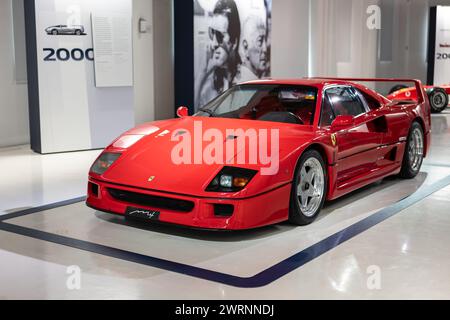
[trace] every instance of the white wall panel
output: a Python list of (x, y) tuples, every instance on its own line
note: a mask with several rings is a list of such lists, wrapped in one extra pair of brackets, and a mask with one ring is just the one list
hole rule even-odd
[(173, 0), (153, 0), (153, 6), (154, 52), (154, 60), (153, 62), (154, 68), (155, 120), (174, 118), (175, 101), (174, 90), (174, 63), (173, 24)]
[[(87, 57), (87, 50), (93, 47), (92, 39), (91, 14), (101, 12), (114, 12), (132, 16), (132, 10), (131, 1), (111, 0), (79, 0), (75, 1), (63, 0), (36, 0), (35, 4), (38, 72), (39, 84), (29, 83), (34, 86), (38, 85), (39, 91), (40, 133), (41, 140), (40, 151), (44, 153), (103, 148), (119, 135), (134, 126), (134, 116), (133, 87), (96, 88), (95, 83), (93, 62), (86, 58), (79, 60), (73, 58), (67, 59), (58, 57), (58, 50), (82, 50)], [(83, 25), (86, 35), (48, 35), (45, 31), (47, 27), (70, 23)], [(52, 56), (50, 60), (46, 59), (48, 52), (47, 47), (56, 50), (56, 55)]]
[[(155, 36), (153, 14), (153, 4), (154, 0), (133, 0), (133, 44), (134, 66), (134, 99), (135, 119), (136, 125), (154, 120), (155, 116), (154, 69), (154, 38)], [(147, 22), (147, 33), (139, 33), (139, 19), (145, 19)]]
[(309, 27), (310, 21), (309, 17), (310, 9), (310, 0), (273, 0), (272, 7), (272, 32), (271, 45), (272, 55), (271, 59), (272, 71), (272, 77), (276, 78), (303, 77), (308, 76), (309, 36)]
[(21, 59), (16, 59), (13, 30), (13, 24), (12, 1), (20, 1), (18, 0), (1, 0), (0, 3), (0, 95), (0, 147), (23, 144), (29, 143), (28, 109), (27, 86), (22, 81), (16, 82), (16, 70), (21, 68), (25, 62)]

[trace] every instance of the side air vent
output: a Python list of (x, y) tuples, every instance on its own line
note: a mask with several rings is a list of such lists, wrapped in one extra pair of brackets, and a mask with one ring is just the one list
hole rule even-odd
[(386, 156), (385, 158), (390, 161), (394, 162), (396, 159), (397, 152), (398, 148), (396, 147), (394, 147)]
[(384, 116), (377, 118), (367, 124), (368, 126), (369, 131), (373, 132), (386, 133), (387, 133), (387, 121), (385, 116)]

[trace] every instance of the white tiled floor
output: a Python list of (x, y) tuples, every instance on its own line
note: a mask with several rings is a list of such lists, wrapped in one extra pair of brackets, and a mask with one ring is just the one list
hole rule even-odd
[(15, 147), (0, 149), (0, 168), (2, 168), (0, 186), (0, 214), (11, 212), (30, 207), (34, 207), (47, 204), (78, 197), (86, 194), (87, 182), (87, 174), (92, 163), (100, 153), (100, 150), (80, 152), (43, 155), (37, 154), (30, 150), (30, 146)]
[[(450, 187), (446, 187), (396, 215), (351, 239), (267, 286), (253, 289), (242, 289), (108, 257), (6, 232), (0, 231), (0, 298), (90, 298), (201, 299), (277, 299), (354, 298), (358, 299), (421, 298), (450, 299), (450, 215), (448, 210), (450, 203)], [(327, 205), (318, 221), (308, 227), (294, 227), (285, 223), (254, 231), (239, 233), (212, 233), (168, 227), (138, 226), (125, 223), (121, 218), (97, 212), (80, 203), (10, 220), (8, 223), (178, 262), (242, 277), (252, 276), (299, 251), (337, 232), (439, 180), (450, 175), (450, 112), (433, 116), (433, 149), (423, 168), (423, 172), (414, 180), (387, 179)], [(4, 213), (27, 207), (50, 203), (84, 195), (87, 170), (99, 151), (43, 156), (35, 155), (25, 147), (0, 150), (0, 166), (8, 169), (0, 183), (0, 211)], [(67, 266), (78, 265), (82, 271), (82, 290), (67, 290)], [(367, 285), (371, 275), (367, 269), (373, 265), (380, 270), (380, 289), (370, 290)]]

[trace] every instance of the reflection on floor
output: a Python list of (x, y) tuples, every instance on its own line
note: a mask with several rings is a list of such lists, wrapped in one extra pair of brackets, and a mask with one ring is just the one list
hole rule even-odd
[[(450, 216), (447, 211), (450, 201), (450, 187), (446, 187), (344, 243), (270, 284), (259, 288), (243, 289), (106, 256), (2, 231), (0, 231), (0, 259), (2, 266), (0, 277), (0, 298), (32, 298), (169, 299), (173, 298), (188, 299), (323, 299), (351, 298), (361, 299), (418, 298), (450, 298), (450, 249)], [(409, 181), (389, 178), (327, 204), (318, 220), (308, 227), (295, 227), (285, 223), (247, 232), (229, 233), (206, 232), (167, 226), (152, 226), (126, 221), (119, 217), (94, 211), (79, 203), (8, 220), (10, 224), (150, 256), (240, 277), (250, 277), (320, 241), (395, 203), (416, 192), (420, 192), (450, 174), (450, 132), (448, 128), (450, 113), (433, 115), (433, 144), (431, 153), (418, 177)], [(99, 151), (45, 156), (34, 155), (24, 147), (0, 150), (0, 166), (9, 168), (6, 179), (0, 182), (0, 214), (76, 197), (84, 194), (87, 170)], [(81, 290), (70, 290), (67, 286), (69, 265), (81, 268)]]

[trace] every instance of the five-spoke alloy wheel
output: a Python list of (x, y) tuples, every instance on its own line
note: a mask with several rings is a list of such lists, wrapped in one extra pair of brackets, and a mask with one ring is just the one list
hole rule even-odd
[(289, 220), (293, 223), (299, 225), (306, 225), (311, 223), (315, 220), (321, 209), (326, 198), (328, 178), (325, 163), (319, 152), (315, 150), (307, 150), (301, 157), (297, 166), (291, 192), (290, 215)]
[(400, 175), (401, 177), (409, 179), (414, 178), (419, 172), (421, 168), (423, 162), (425, 146), (424, 141), (424, 135), (423, 130), (421, 126), (418, 122), (413, 122), (410, 131), (406, 145), (405, 152)]

